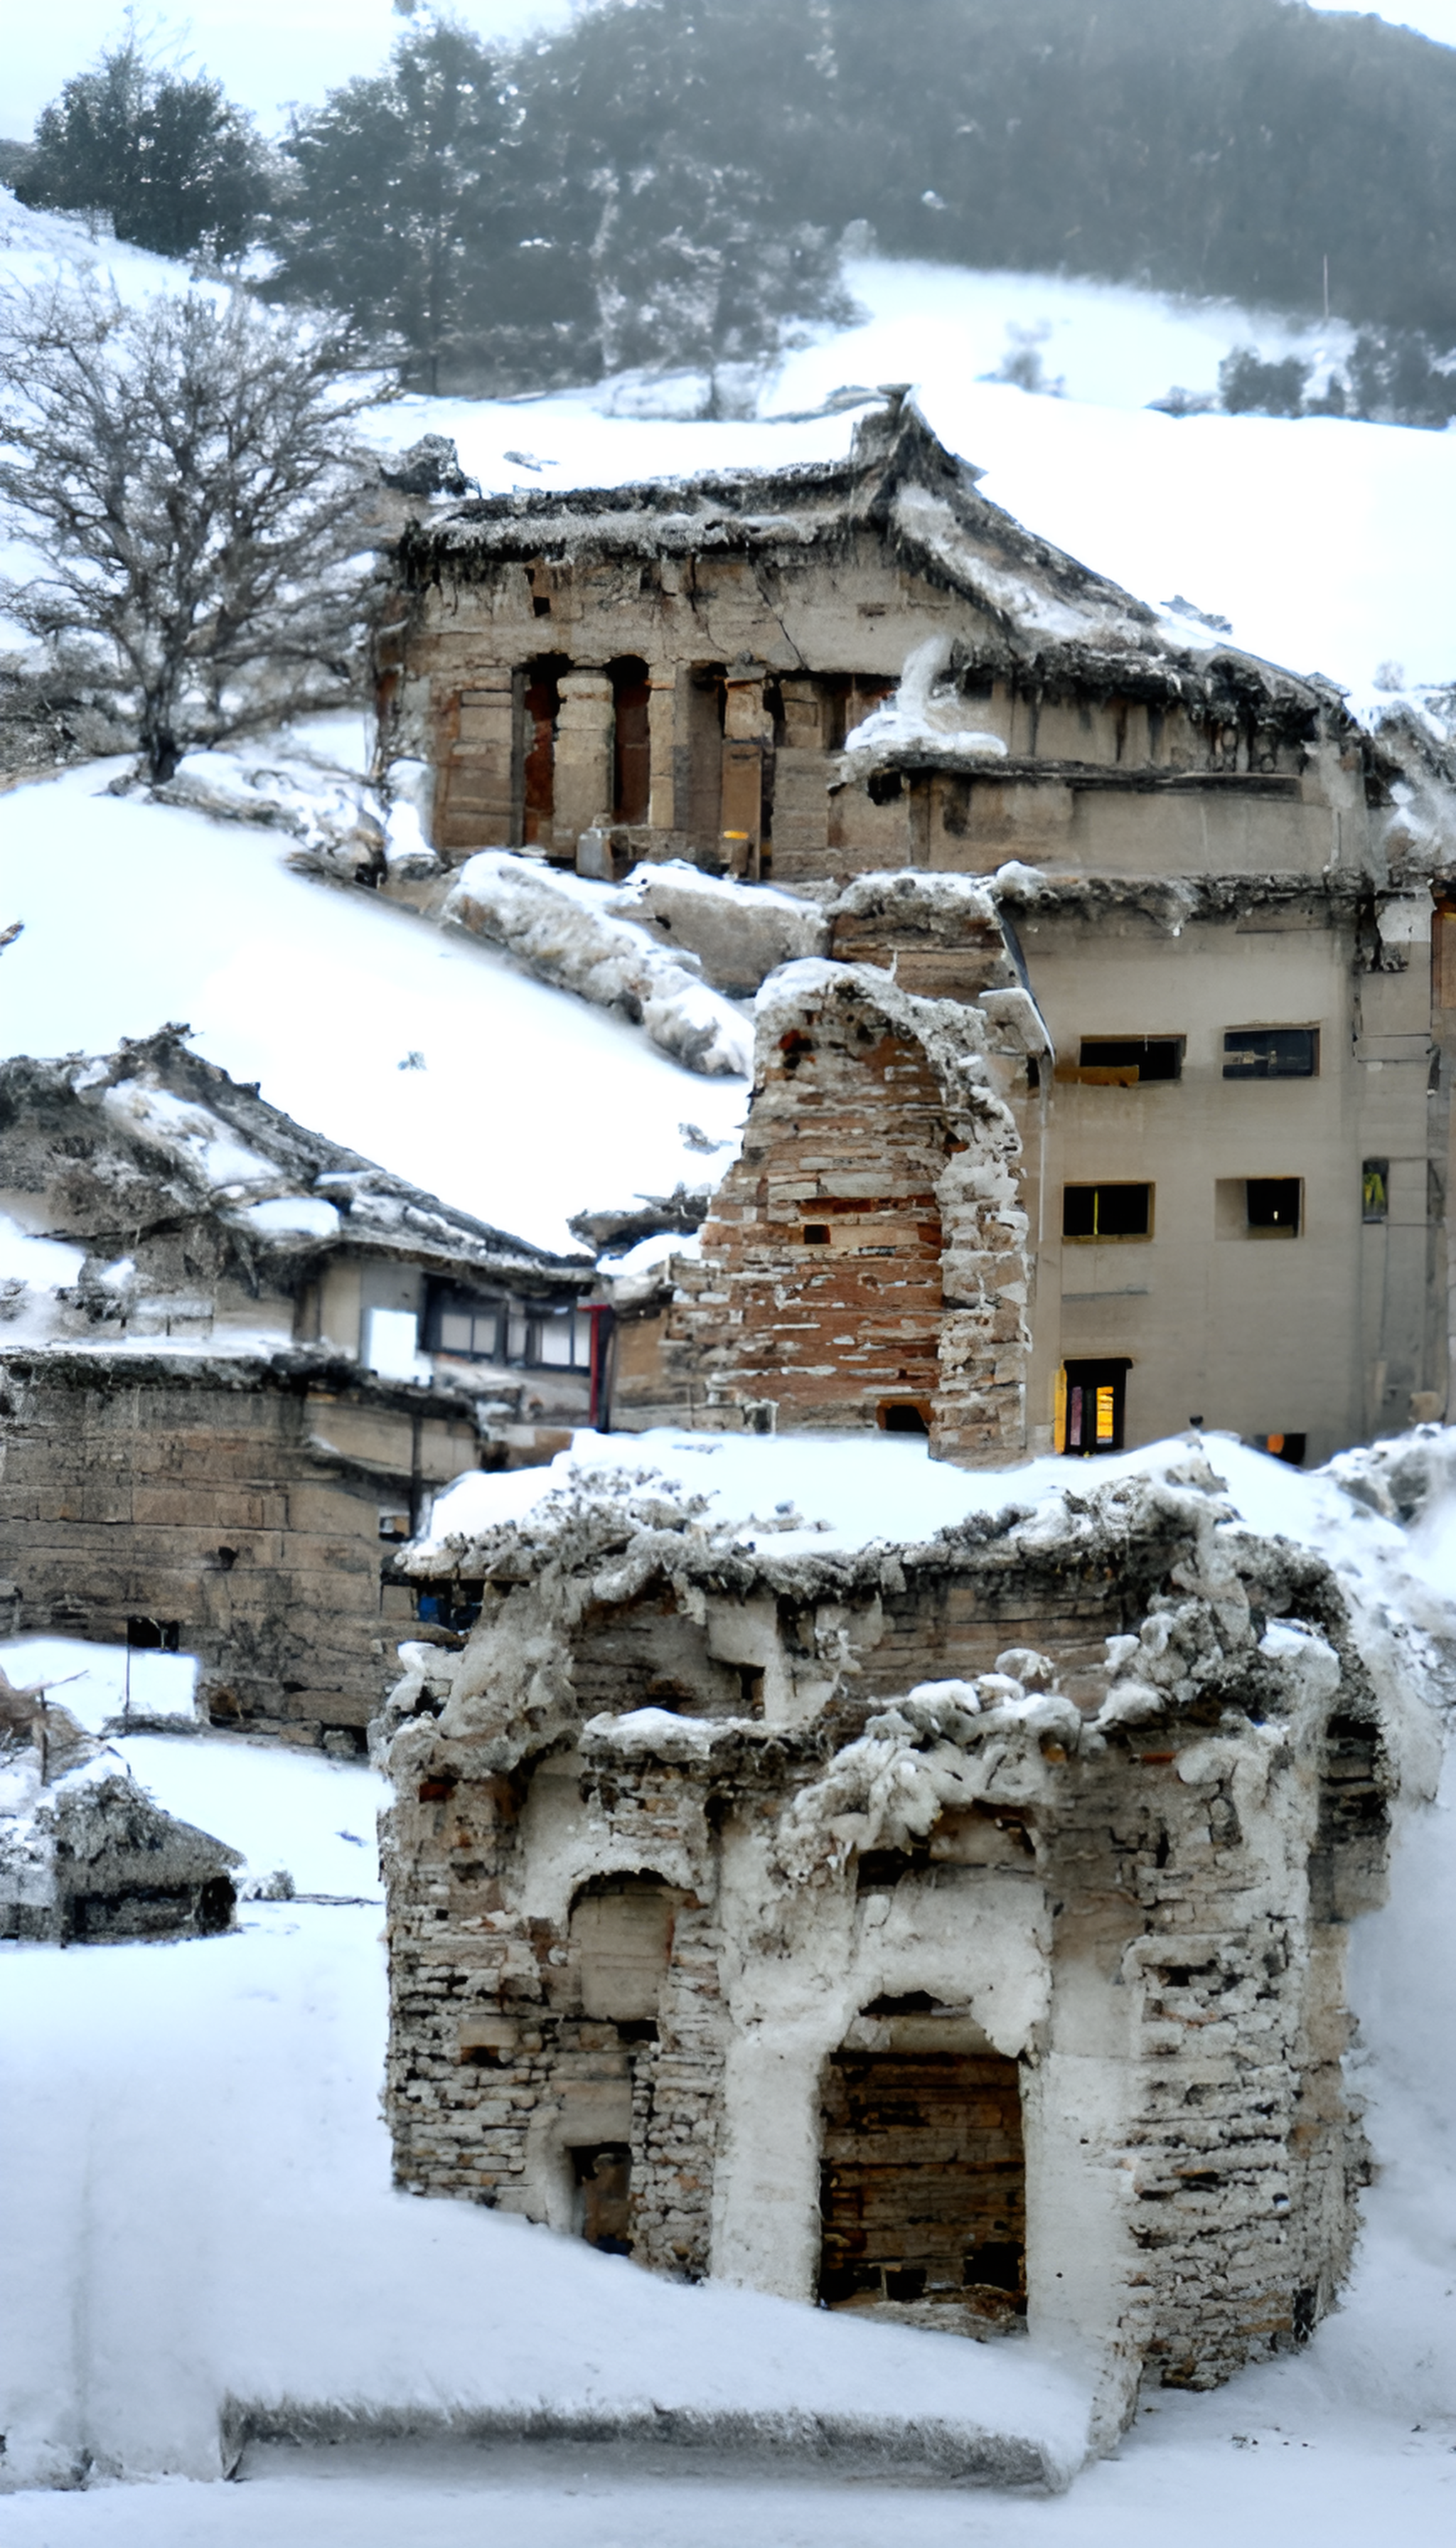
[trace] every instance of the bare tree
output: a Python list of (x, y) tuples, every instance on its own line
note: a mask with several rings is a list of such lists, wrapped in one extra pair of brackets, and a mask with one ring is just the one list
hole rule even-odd
[(243, 294), (159, 296), (133, 310), (91, 279), (14, 295), (0, 306), (0, 498), (9, 531), (37, 556), (35, 576), (0, 584), (0, 605), (31, 634), (54, 646), (78, 638), (100, 641), (112, 661), (152, 783), (169, 779), (188, 746), (213, 743), (273, 711), (337, 702), (350, 684), (369, 565), (363, 503), (378, 470), (356, 437), (355, 420), (379, 394), (344, 376), (341, 347), (309, 322), (274, 319)]

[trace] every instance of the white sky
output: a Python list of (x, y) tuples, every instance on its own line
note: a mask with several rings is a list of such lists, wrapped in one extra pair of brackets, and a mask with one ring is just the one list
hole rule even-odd
[[(219, 76), (230, 96), (256, 113), (266, 126), (278, 127), (289, 101), (317, 102), (327, 88), (379, 66), (400, 27), (388, 0), (197, 0), (191, 11), (177, 5), (154, 12), (170, 30), (188, 29), (187, 48), (193, 60)], [(54, 11), (15, 6), (7, 24), (0, 133), (28, 138), (40, 111), (121, 27), (122, 0), (66, 0)], [(456, 0), (457, 13), (483, 33), (507, 35), (535, 25), (560, 26), (573, 15), (574, 0)], [(1372, 12), (1442, 42), (1456, 45), (1456, 0), (1410, 0)]]

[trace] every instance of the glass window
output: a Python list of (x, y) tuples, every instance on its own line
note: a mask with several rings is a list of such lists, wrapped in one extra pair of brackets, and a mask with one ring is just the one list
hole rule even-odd
[(1385, 1223), (1389, 1216), (1389, 1160), (1385, 1158), (1367, 1158), (1362, 1164), (1362, 1220), (1366, 1223)]
[(468, 1314), (447, 1312), (441, 1316), (439, 1330), (439, 1348), (443, 1351), (469, 1354), (475, 1350), (473, 1337), (474, 1321)]
[(513, 1307), (507, 1316), (506, 1359), (513, 1362), (528, 1360), (529, 1321), (523, 1310)]
[(1319, 1070), (1319, 1031), (1313, 1028), (1251, 1027), (1225, 1032), (1223, 1076), (1226, 1080), (1315, 1077)]
[(1073, 1239), (1147, 1238), (1151, 1233), (1152, 1187), (1148, 1184), (1111, 1183), (1103, 1185), (1069, 1185), (1063, 1188), (1063, 1237)]

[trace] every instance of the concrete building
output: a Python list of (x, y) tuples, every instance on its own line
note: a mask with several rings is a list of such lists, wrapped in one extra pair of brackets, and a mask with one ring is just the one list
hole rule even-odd
[[(1021, 1295), (941, 1269), (946, 1317), (998, 1327), (985, 1409), (965, 1426), (939, 1413), (926, 1313), (942, 1248), (934, 1191), (953, 1151), (878, 1192), (877, 1134), (855, 1100), (797, 1181), (786, 1164), (847, 1095), (842, 1053), (831, 1100), (805, 1022), (789, 1090), (777, 1035), (761, 1038), (749, 1155), (774, 1147), (778, 1164), (727, 1179), (701, 1257), (623, 1299), (612, 1420), (762, 1424), (922, 1421), (948, 1457), (990, 1460), (1054, 1446), (1082, 1455), (1204, 1423), (1314, 1461), (1447, 1406), (1455, 831), (1448, 772), (1420, 736), (1360, 729), (1331, 683), (1256, 661), (1185, 606), (1155, 611), (1033, 536), (992, 503), (900, 396), (861, 424), (845, 462), (604, 491), (468, 500), (407, 528), (399, 550), (399, 608), (381, 643), (386, 744), (434, 762), (434, 841), (447, 860), (499, 843), (551, 862), (682, 862), (785, 887), (821, 916), (826, 959), (892, 974), (896, 993), (980, 1007), (991, 1081), (1016, 1125)], [(758, 1312), (775, 1271), (805, 1315), (779, 1318), (776, 1363)], [(1007, 1038), (1003, 992), (1019, 983), (1040, 1022)], [(886, 1303), (904, 1311), (905, 1353), (889, 1353)], [(914, 1031), (891, 1063), (918, 1068)]]

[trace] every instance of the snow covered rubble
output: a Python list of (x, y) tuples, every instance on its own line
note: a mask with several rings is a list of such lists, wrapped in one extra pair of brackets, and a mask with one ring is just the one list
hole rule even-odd
[[(913, 2448), (927, 2467), (1014, 2471), (1064, 2484), (1085, 2452), (1088, 2395), (1073, 2366), (895, 2328), (870, 2328), (711, 2286), (677, 2290), (556, 2235), (484, 2212), (394, 2196), (375, 2102), (385, 2020), (376, 1913), (251, 1903), (233, 1939), (85, 1956), (12, 1947), (0, 1955), (6, 2148), (7, 2320), (0, 2333), (10, 2483), (65, 2484), (74, 2473), (221, 2472), (226, 2401), (261, 2430), (714, 2434), (801, 2447)], [(1447, 2427), (1456, 2387), (1455, 2231), (1456, 1965), (1428, 1949), (1456, 1920), (1456, 1833), (1449, 1767), (1440, 1806), (1407, 1811), (1389, 1907), (1353, 1930), (1353, 1990), (1362, 2030), (1354, 2067), (1381, 2166), (1346, 2302), (1304, 2354), (1247, 2375), (1216, 2400), (1163, 2403), (1141, 2436), (1177, 2434), (1181, 2469), (1236, 2432), (1292, 2431), (1327, 2452), (1360, 2425), (1377, 2465), (1412, 2422)], [(1439, 1692), (1453, 1629), (1446, 1592), (1456, 1541), (1452, 1433), (1428, 1429), (1312, 1479), (1217, 1437), (1206, 1446), (1248, 1523), (1314, 1544), (1336, 1565), (1390, 1670)], [(917, 1443), (669, 1436), (633, 1442), (633, 1463), (707, 1496), (699, 1526), (805, 1553), (926, 1531), (1008, 1500), (1035, 1512), (1067, 1472), (1050, 1460), (1002, 1477), (936, 1471)], [(160, 1801), (225, 1833), (237, 1771), (282, 1797), (249, 1865), (291, 1855), (300, 1891), (310, 1889), (309, 1833), (362, 1832), (370, 1772), (277, 1759), (242, 1744), (149, 1739), (144, 1774)], [(563, 1470), (462, 1482), (436, 1518), (464, 1536), (550, 1498)], [(1186, 1445), (1101, 1463), (1099, 1479), (1151, 1477)], [(578, 1465), (618, 1465), (616, 1446), (582, 1436)], [(356, 1838), (332, 1842), (333, 1865), (369, 1866)], [(1097, 2504), (1123, 2472), (1084, 2480)]]
[(696, 956), (667, 953), (644, 929), (614, 915), (617, 905), (611, 890), (580, 878), (552, 872), (507, 851), (483, 851), (466, 862), (444, 907), (444, 918), (501, 945), (539, 978), (641, 1022), (654, 1046), (695, 1071), (711, 1076), (747, 1077), (754, 1061), (752, 1031), (744, 1017), (702, 980)]

